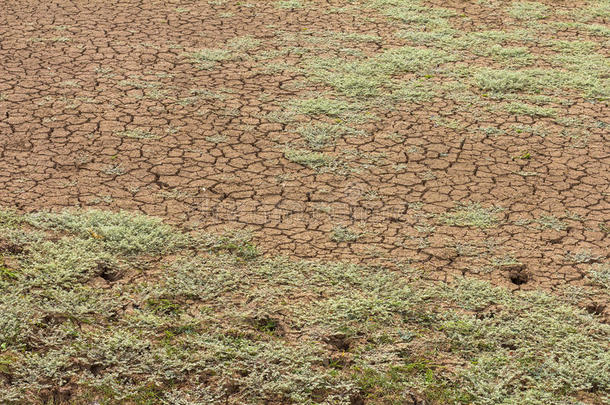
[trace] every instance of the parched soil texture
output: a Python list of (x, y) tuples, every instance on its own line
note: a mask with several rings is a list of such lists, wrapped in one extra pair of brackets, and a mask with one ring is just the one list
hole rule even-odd
[(14, 1), (3, 4), (0, 19), (2, 44), (0, 52), (0, 203), (27, 211), (78, 206), (135, 210), (200, 230), (249, 229), (263, 251), (292, 257), (406, 264), (419, 268), (431, 279), (446, 280), (463, 273), (510, 285), (513, 265), (529, 273), (515, 287), (580, 285), (587, 267), (607, 260), (610, 228), (610, 168), (608, 88), (608, 7), (606, 2), (574, 3), (424, 2), (382, 0), (355, 2), (142, 2)]
[[(221, 235), (222, 242), (179, 248), (233, 255), (235, 260), (288, 260), (292, 267), (306, 259), (309, 267), (332, 262), (386, 271), (404, 281), (452, 285), (465, 281), (532, 294), (548, 293), (582, 309), (603, 324), (609, 317), (610, 231), (610, 5), (607, 0), (575, 1), (282, 0), (278, 1), (162, 1), (7, 0), (0, 4), (0, 206), (7, 208), (4, 227), (48, 230), (25, 214), (37, 212), (111, 212), (128, 211), (158, 217), (187, 235)], [(356, 388), (317, 386), (291, 397), (275, 387), (267, 394), (244, 389), (264, 384), (240, 375), (256, 361), (196, 382), (213, 390), (197, 399), (180, 397), (182, 379), (176, 379), (175, 398), (158, 392), (175, 374), (129, 382), (136, 392), (145, 386), (154, 403), (486, 403), (556, 403), (540, 391), (503, 395), (521, 376), (499, 383), (495, 397), (472, 390), (463, 396), (442, 390), (484, 374), (484, 370), (458, 380), (430, 378), (432, 371), (459, 368), (473, 358), (431, 363), (413, 348), (407, 370), (371, 371), (367, 367), (389, 361), (383, 355), (357, 369)], [(323, 336), (330, 349), (322, 363), (313, 360), (302, 367), (329, 367), (340, 374), (354, 365), (335, 353), (351, 352), (364, 337), (339, 328)], [(273, 314), (246, 315), (252, 331), (293, 338), (299, 328)], [(603, 403), (606, 380), (551, 388), (583, 403)], [(158, 316), (175, 316), (172, 292), (129, 296)], [(114, 380), (103, 380), (104, 361), (89, 381), (98, 393), (107, 389), (114, 401), (141, 400)], [(70, 395), (59, 392), (74, 375), (65, 375), (33, 396), (48, 401), (67, 401)], [(0, 239), (0, 253), (19, 258), (38, 237), (18, 237), (26, 245)], [(100, 221), (79, 229), (62, 224), (58, 238), (68, 231), (105, 241)], [(527, 304), (506, 301), (497, 309), (491, 302), (463, 306), (465, 311), (502, 313), (505, 308)], [(0, 274), (33, 265), (24, 258), (0, 260)], [(93, 276), (113, 285), (122, 285), (97, 259)], [(394, 387), (395, 379), (418, 374), (428, 385)], [(282, 299), (309, 302), (324, 298), (291, 290)], [(169, 258), (143, 248), (138, 252), (158, 264)], [(0, 381), (10, 384), (12, 377), (0, 356)], [(320, 375), (299, 376), (285, 385), (295, 391), (300, 377), (311, 382)], [(292, 275), (307, 286), (310, 267)], [(421, 317), (385, 308), (383, 316)], [(274, 352), (271, 347), (240, 348), (240, 356), (255, 350)], [(290, 363), (302, 354), (287, 354), (276, 361)], [(39, 322), (64, 323), (66, 313)], [(211, 338), (219, 356), (229, 348)], [(446, 330), (475, 327), (454, 321)], [(255, 278), (265, 274), (266, 265), (256, 265)], [(334, 273), (324, 282), (346, 283)], [(134, 253), (103, 248), (106, 255)], [(231, 303), (249, 298), (232, 292)], [(27, 340), (14, 347), (23, 350), (34, 342)], [(299, 327), (319, 325), (307, 318)], [(238, 327), (234, 339), (245, 338)]]

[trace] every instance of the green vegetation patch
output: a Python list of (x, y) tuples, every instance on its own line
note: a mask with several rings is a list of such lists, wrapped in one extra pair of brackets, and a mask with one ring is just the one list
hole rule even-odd
[(539, 2), (534, 2), (527, 1), (523, 2), (513, 2), (508, 11), (509, 15), (514, 18), (520, 20), (537, 20), (546, 18), (550, 15), (551, 11), (550, 7), (549, 7), (544, 4)]
[(202, 49), (195, 52), (190, 53), (189, 55), (192, 63), (196, 65), (199, 69), (204, 70), (209, 70), (213, 68), (220, 62), (227, 61), (235, 59), (235, 55), (230, 50), (222, 49)]
[(330, 239), (335, 242), (353, 242), (357, 240), (362, 235), (344, 226), (336, 226), (331, 230)]
[(454, 56), (440, 50), (409, 47), (401, 47), (385, 51), (372, 57), (350, 62), (338, 58), (320, 59), (310, 59), (305, 68), (309, 80), (326, 83), (345, 96), (352, 97), (368, 98), (380, 95), (382, 89), (389, 86), (392, 76), (403, 73), (416, 73), (423, 75), (436, 69), (442, 64), (457, 60)]
[(553, 49), (561, 54), (587, 54), (596, 51), (600, 46), (597, 42), (583, 40), (581, 41), (552, 40), (549, 43)]
[(474, 80), (477, 86), (483, 90), (498, 92), (505, 92), (526, 91), (539, 92), (544, 86), (544, 72), (536, 71), (520, 71), (506, 70), (480, 69), (474, 76)]
[[(488, 403), (559, 403), (558, 394), (586, 390), (600, 393), (599, 388), (608, 384), (608, 372), (595, 373), (609, 358), (607, 343), (600, 346), (593, 343), (607, 333), (607, 327), (599, 328), (588, 322), (589, 316), (568, 306), (545, 294), (534, 292), (513, 295), (504, 290), (476, 282), (466, 282), (456, 287), (442, 286), (439, 292), (448, 301), (464, 309), (466, 313), (462, 314), (454, 313), (443, 319), (441, 327), (455, 350), (459, 351), (470, 362), (470, 366), (459, 374), (471, 384), (466, 390), (472, 399), (485, 397)], [(520, 380), (515, 384), (507, 383), (515, 379)], [(474, 317), (469, 311), (480, 314)]]
[(555, 216), (550, 215), (548, 216), (542, 216), (535, 221), (541, 229), (551, 229), (555, 230), (560, 231), (567, 229), (568, 225), (563, 221)]
[[(9, 210), (0, 210), (0, 248), (4, 263), (0, 268), (0, 385), (1, 403), (140, 403), (181, 404), (224, 403), (400, 403), (406, 396), (430, 403), (466, 403), (477, 404), (516, 403), (575, 404), (584, 391), (593, 403), (603, 403), (610, 388), (609, 353), (610, 327), (589, 313), (542, 292), (514, 292), (479, 281), (462, 279), (450, 284), (410, 280), (406, 272), (349, 264), (300, 261), (259, 256), (247, 233), (235, 231), (224, 235), (186, 234), (157, 220), (139, 215), (93, 211), (72, 211), (21, 215)], [(491, 223), (479, 206), (470, 205), (454, 211), (479, 212), (463, 223)], [(607, 268), (593, 267), (587, 277), (599, 286), (607, 286)], [(342, 241), (353, 232), (341, 231)]]
[(293, 100), (292, 106), (296, 112), (309, 115), (326, 115), (330, 117), (341, 118), (339, 117), (347, 118), (358, 117), (365, 106), (360, 103), (349, 102), (344, 100), (335, 99), (324, 97), (317, 97), (313, 98)]
[(324, 153), (297, 149), (287, 149), (284, 154), (285, 158), (292, 162), (297, 163), (310, 168), (315, 169), (319, 169), (335, 165), (336, 161), (335, 158)]
[(458, 203), (455, 208), (448, 212), (440, 215), (439, 219), (445, 224), (455, 226), (465, 226), (483, 228), (488, 228), (496, 226), (499, 222), (498, 215), (496, 214), (504, 210), (498, 207), (484, 208), (479, 203)]
[(596, 1), (588, 2), (587, 6), (582, 6), (576, 9), (569, 10), (562, 10), (562, 14), (565, 14), (574, 19), (581, 22), (587, 22), (598, 19), (602, 20), (610, 18), (610, 3), (604, 0), (600, 1)]
[(533, 64), (535, 57), (531, 53), (527, 47), (504, 47), (499, 45), (495, 45), (490, 48), (490, 56), (496, 61), (506, 65), (518, 67), (519, 66), (527, 66)]
[(127, 130), (125, 131), (121, 131), (116, 133), (118, 136), (136, 139), (146, 140), (151, 139), (156, 139), (160, 137), (150, 132), (142, 130)]
[(242, 37), (236, 37), (230, 40), (227, 44), (228, 48), (232, 50), (239, 51), (247, 51), (256, 48), (260, 45), (261, 41), (256, 39), (251, 36), (244, 36)]
[(592, 280), (594, 284), (600, 287), (609, 293), (610, 293), (610, 264), (600, 264), (591, 268), (588, 272), (588, 277)]
[(302, 2), (298, 0), (282, 0), (275, 3), (276, 7), (280, 9), (295, 10), (303, 8), (303, 2)]
[(541, 28), (553, 33), (560, 31), (567, 30), (567, 29), (576, 31), (582, 34), (588, 35), (592, 35), (602, 37), (610, 37), (610, 29), (607, 25), (587, 23), (577, 22), (555, 21), (551, 21), (545, 26), (541, 27)]
[(425, 78), (420, 79), (415, 79), (408, 81), (402, 81), (395, 83), (390, 98), (399, 102), (422, 102), (431, 100), (436, 96), (442, 94), (445, 88)]
[(360, 136), (364, 134), (364, 131), (360, 131), (343, 124), (331, 124), (323, 122), (314, 122), (298, 127), (296, 130), (306, 141), (310, 148), (316, 150), (321, 149), (332, 144), (337, 138), (345, 136)]
[[(540, 69), (509, 70), (482, 68), (477, 70), (473, 75), (474, 83), (482, 90), (504, 93), (518, 92), (533, 93), (556, 91), (562, 89), (572, 89), (581, 90), (587, 97), (606, 98), (610, 95), (610, 89), (608, 79), (601, 74), (602, 70), (590, 69), (588, 74), (585, 64), (582, 70), (570, 72), (566, 70)], [(570, 59), (569, 57), (559, 58), (561, 60)]]
[(519, 115), (526, 115), (534, 117), (551, 117), (556, 116), (557, 112), (554, 108), (541, 107), (524, 103), (518, 102), (513, 102), (503, 106), (503, 109), (512, 114)]
[(187, 236), (156, 218), (148, 216), (134, 214), (122, 211), (116, 213), (98, 210), (50, 212), (40, 212), (28, 215), (22, 218), (26, 223), (38, 229), (58, 231), (65, 231), (77, 234), (81, 238), (92, 241), (101, 246), (106, 250), (123, 254), (157, 254), (167, 252), (180, 247), (184, 247), (188, 242)]
[(378, 9), (380, 13), (403, 23), (429, 27), (447, 27), (449, 23), (447, 19), (456, 15), (455, 11), (449, 9), (437, 7), (430, 7), (423, 5), (421, 1), (413, 0), (372, 0), (371, 6)]

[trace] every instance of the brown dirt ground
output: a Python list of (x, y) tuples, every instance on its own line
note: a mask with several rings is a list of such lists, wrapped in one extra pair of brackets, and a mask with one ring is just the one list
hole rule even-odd
[[(140, 1), (22, 0), (4, 2), (0, 11), (0, 192), (0, 204), (26, 211), (74, 206), (135, 210), (193, 228), (214, 231), (236, 228), (250, 229), (263, 252), (303, 258), (348, 260), (418, 269), (418, 277), (445, 280), (465, 273), (517, 288), (560, 288), (583, 283), (584, 272), (593, 264), (608, 262), (610, 215), (610, 158), (607, 103), (574, 98), (571, 106), (560, 106), (560, 115), (606, 123), (591, 129), (586, 144), (577, 145), (568, 137), (526, 135), (510, 131), (496, 138), (473, 129), (492, 125), (506, 130), (515, 124), (531, 125), (541, 122), (557, 134), (562, 130), (551, 119), (483, 112), (477, 115), (454, 100), (436, 99), (396, 109), (363, 126), (371, 136), (342, 138), (329, 152), (338, 154), (348, 150), (357, 171), (322, 173), (284, 159), (285, 145), (298, 138), (287, 125), (264, 118), (289, 100), (317, 87), (298, 86), (304, 77), (298, 73), (264, 70), (278, 63), (297, 65), (299, 53), (258, 62), (255, 55), (291, 45), (278, 32), (298, 34), (303, 30), (356, 32), (380, 35), (382, 42), (357, 44), (359, 50), (370, 53), (402, 44), (385, 18), (371, 9), (360, 14), (323, 12), (346, 2), (311, 2), (298, 10), (278, 9), (273, 2)], [(487, 228), (449, 226), (434, 219), (455, 207), (455, 202), (478, 202), (483, 207), (501, 207), (498, 226)], [(452, 21), (463, 30), (504, 29), (509, 20), (495, 9), (472, 2), (436, 2), (470, 18)], [(198, 69), (184, 54), (205, 48), (221, 48), (233, 38), (250, 35), (261, 43), (243, 53), (243, 57), (218, 62), (210, 69)], [(363, 233), (355, 242), (333, 242), (328, 235), (339, 224)], [(547, 229), (534, 221), (552, 216), (563, 221), (565, 229)], [(459, 129), (436, 124), (431, 116), (460, 121)], [(119, 135), (126, 130), (146, 131), (149, 140)], [(591, 254), (577, 264), (570, 253), (585, 251)], [(193, 96), (192, 88), (216, 93), (221, 96)], [(576, 32), (559, 32), (559, 38), (574, 39)], [(533, 159), (513, 158), (526, 149)], [(498, 265), (507, 257), (518, 264)]]

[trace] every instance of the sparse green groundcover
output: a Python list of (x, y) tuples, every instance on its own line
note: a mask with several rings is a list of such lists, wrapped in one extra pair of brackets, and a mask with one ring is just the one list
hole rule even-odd
[(137, 139), (155, 139), (159, 137), (156, 135), (146, 131), (140, 130), (125, 130), (127, 131), (122, 131), (115, 133), (118, 135), (122, 137), (132, 138)]
[(205, 70), (212, 69), (217, 63), (225, 61), (232, 60), (235, 56), (229, 50), (221, 49), (202, 49), (187, 55), (191, 57), (191, 62), (197, 65), (199, 69)]
[[(471, 16), (421, 0), (361, 0), (349, 3), (353, 13), (376, 14), (378, 24), (387, 24), (393, 38), (391, 42), (381, 35), (315, 30), (303, 26), (298, 32), (278, 31), (278, 49), (261, 58), (261, 69), (270, 73), (267, 57), (298, 54), (298, 60), (279, 69), (279, 74), (288, 70), (303, 75), (298, 88), (316, 87), (315, 91), (302, 93), (282, 102), (283, 113), (291, 114), (298, 123), (302, 114), (323, 122), (338, 120), (354, 125), (369, 124), (391, 111), (411, 108), (415, 105), (432, 102), (437, 99), (449, 99), (459, 103), (461, 108), (506, 113), (518, 117), (538, 119), (561, 116), (565, 112), (561, 105), (571, 105), (576, 96), (603, 103), (607, 102), (610, 92), (610, 82), (606, 73), (610, 68), (607, 56), (603, 52), (603, 38), (608, 36), (607, 28), (594, 22), (607, 17), (607, 2), (591, 2), (568, 12), (563, 6), (553, 7), (546, 3), (530, 1), (515, 1), (505, 4), (484, 0), (476, 3), (494, 8), (509, 21), (502, 30), (484, 26), (462, 30), (459, 21), (469, 21)], [(309, 148), (314, 151), (333, 144), (333, 138), (323, 135), (308, 139)], [(552, 33), (571, 30), (583, 33), (583, 40), (564, 39)], [(294, 11), (302, 8), (299, 2), (278, 2), (275, 6)], [(383, 45), (373, 52), (362, 44), (372, 43)], [(574, 11), (573, 22), (559, 21)]]
[(497, 214), (503, 209), (498, 207), (484, 208), (478, 203), (461, 203), (449, 212), (443, 214), (440, 218), (442, 222), (448, 225), (463, 226), (469, 226), (483, 228), (495, 227), (499, 222)]
[(357, 240), (361, 236), (356, 232), (344, 226), (335, 226), (331, 231), (330, 239), (336, 242), (352, 242)]
[[(293, 403), (304, 404), (399, 404), (410, 398), (429, 404), (566, 404), (605, 403), (610, 387), (610, 327), (589, 313), (542, 292), (515, 293), (478, 281), (463, 279), (451, 284), (409, 281), (403, 272), (349, 264), (306, 262), (260, 256), (245, 232), (235, 232), (225, 235), (189, 234), (146, 216), (98, 211), (71, 211), (22, 215), (0, 209), (0, 403), (197, 404)], [(488, 226), (493, 223), (490, 211), (474, 205), (458, 207), (445, 220), (467, 225)], [(594, 267), (589, 274), (594, 284), (607, 289), (607, 268)]]
[(361, 136), (365, 135), (364, 131), (354, 129), (348, 126), (340, 124), (329, 124), (322, 122), (316, 122), (318, 123), (308, 124), (298, 127), (296, 130), (304, 139), (309, 147), (314, 150), (318, 150), (330, 145), (338, 138), (345, 136)]
[(319, 169), (330, 166), (334, 164), (334, 158), (323, 153), (319, 152), (312, 152), (305, 150), (288, 149), (285, 153), (285, 157), (292, 162), (296, 163), (315, 169)]

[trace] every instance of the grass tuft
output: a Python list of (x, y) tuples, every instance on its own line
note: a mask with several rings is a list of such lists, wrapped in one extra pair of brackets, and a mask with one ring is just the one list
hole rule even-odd
[(285, 158), (292, 162), (300, 164), (308, 167), (314, 169), (319, 169), (325, 167), (331, 166), (336, 162), (334, 158), (330, 156), (323, 153), (317, 152), (313, 152), (305, 150), (289, 149), (284, 152)]
[(477, 203), (459, 203), (454, 209), (449, 212), (445, 213), (440, 216), (441, 221), (448, 225), (466, 227), (466, 226), (482, 228), (488, 228), (496, 226), (499, 222), (496, 214), (504, 209), (497, 207), (492, 207), (487, 209), (482, 207)]

